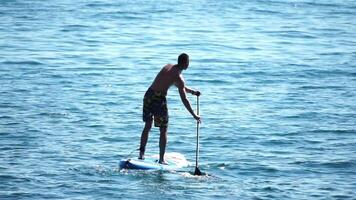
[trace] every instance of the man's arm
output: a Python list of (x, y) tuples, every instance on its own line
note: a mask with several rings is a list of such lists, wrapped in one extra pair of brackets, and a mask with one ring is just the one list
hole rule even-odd
[[(200, 122), (200, 116), (196, 115), (193, 110), (189, 101), (186, 96), (186, 89), (184, 81), (183, 82), (182, 78), (179, 78), (177, 82), (176, 81), (176, 85), (178, 88), (181, 99), (183, 103), (186, 108), (194, 118)], [(191, 91), (193, 90), (188, 89)]]
[(200, 96), (201, 93), (198, 91), (196, 91), (192, 89), (185, 86), (185, 91), (188, 93), (198, 96)]

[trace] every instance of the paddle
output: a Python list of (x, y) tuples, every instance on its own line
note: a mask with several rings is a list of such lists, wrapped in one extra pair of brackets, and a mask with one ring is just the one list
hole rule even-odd
[[(197, 131), (196, 146), (196, 165), (194, 175), (200, 175), (198, 176), (202, 175), (202, 172), (199, 170), (198, 165), (199, 148), (199, 121), (197, 121)], [(197, 95), (197, 115), (199, 115), (199, 95)]]

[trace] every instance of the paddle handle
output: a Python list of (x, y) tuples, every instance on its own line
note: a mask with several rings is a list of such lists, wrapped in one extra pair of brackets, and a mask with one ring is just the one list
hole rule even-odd
[[(197, 127), (196, 131), (197, 135), (196, 140), (196, 169), (198, 166), (199, 150), (199, 121), (197, 121)], [(199, 96), (197, 96), (197, 115), (199, 115)]]
[[(199, 96), (197, 96), (197, 115), (199, 115)], [(198, 124), (199, 124), (199, 123), (198, 122)]]

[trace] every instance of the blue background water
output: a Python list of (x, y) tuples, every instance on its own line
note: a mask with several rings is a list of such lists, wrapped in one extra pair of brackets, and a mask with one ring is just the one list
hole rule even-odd
[[(178, 1), (159, 0), (127, 1), (123, 0), (73, 1), (68, 0), (50, 1), (0, 1), (0, 199), (100, 199), (126, 198), (143, 199), (187, 199), (353, 199), (356, 193), (356, 1), (324, 1), (302, 0), (274, 1), (261, 0), (243, 1), (182, 0)], [(189, 53), (191, 60), (190, 68), (183, 73), (188, 86), (201, 90), (201, 113), (203, 121), (201, 129), (201, 170), (211, 175), (198, 178), (190, 175), (194, 166), (175, 172), (146, 172), (118, 171), (118, 161), (137, 148), (143, 124), (141, 120), (142, 98), (155, 75), (165, 63), (174, 63), (181, 52)], [(168, 152), (181, 152), (194, 164), (195, 152), (195, 123), (180, 101), (177, 89), (171, 88), (169, 95), (170, 122)], [(158, 153), (158, 130), (154, 129), (151, 133), (147, 150), (149, 154)], [(189, 96), (195, 108), (196, 98)]]

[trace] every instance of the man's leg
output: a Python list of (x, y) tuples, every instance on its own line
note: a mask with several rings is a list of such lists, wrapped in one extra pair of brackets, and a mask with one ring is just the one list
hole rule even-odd
[(165, 162), (164, 159), (165, 150), (167, 141), (167, 127), (160, 127), (160, 140), (159, 144), (160, 148), (160, 154), (159, 163), (163, 163)]
[(153, 120), (152, 119), (145, 121), (145, 126), (142, 132), (141, 138), (140, 147), (139, 159), (144, 159), (145, 148), (147, 143), (150, 129), (151, 129)]

